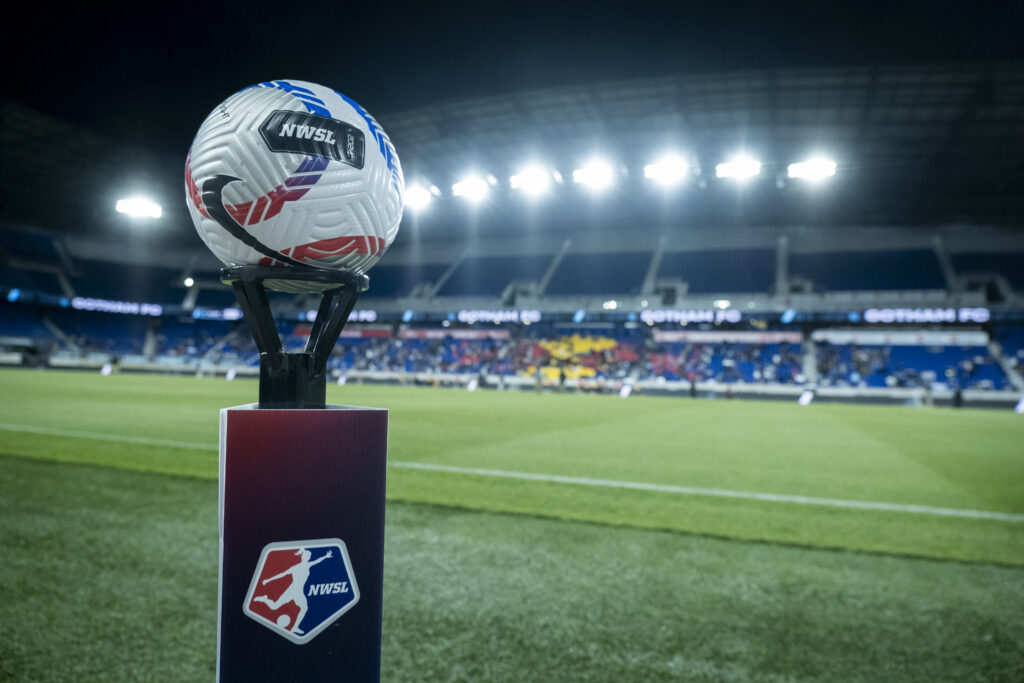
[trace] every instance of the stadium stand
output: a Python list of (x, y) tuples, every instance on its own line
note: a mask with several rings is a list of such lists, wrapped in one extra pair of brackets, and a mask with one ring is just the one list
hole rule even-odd
[(37, 310), (30, 306), (0, 302), (0, 336), (25, 337), (37, 344), (48, 344), (56, 341), (53, 335), (45, 326)]
[(1015, 289), (1024, 290), (1024, 253), (959, 253), (951, 255), (952, 262), (957, 271), (961, 273), (995, 273), (1006, 278)]
[(936, 384), (956, 388), (1002, 390), (1008, 387), (1008, 380), (1001, 368), (985, 347), (953, 347), (845, 345), (826, 344), (820, 344), (817, 353), (819, 374), (823, 385), (916, 388)]
[(141, 316), (130, 316), (57, 308), (47, 312), (47, 318), (71, 340), (81, 351), (120, 354), (141, 354), (151, 319)]
[(734, 249), (713, 251), (669, 252), (663, 255), (657, 275), (662, 278), (679, 278), (688, 283), (688, 292), (696, 294), (701, 293), (764, 292), (771, 290), (775, 283), (775, 253), (766, 249)]
[(551, 255), (542, 255), (524, 256), (477, 256), (464, 258), (436, 294), (443, 297), (478, 296), (499, 297), (507, 286), (515, 280), (523, 281), (540, 280), (551, 261)]
[[(466, 379), (483, 373), (531, 388), (534, 382), (631, 382), (648, 387), (729, 386), (736, 390), (788, 395), (807, 387), (900, 398), (928, 384), (1011, 398), (1024, 389), (1024, 240), (1017, 229), (1022, 213), (1012, 162), (1024, 138), (1007, 132), (1019, 116), (1021, 68), (1011, 65), (969, 66), (798, 70), (779, 78), (760, 72), (664, 78), (480, 98), (389, 114), (386, 125), (416, 181), (431, 184), (431, 210), (408, 217), (356, 307), (368, 316), (350, 323), (332, 358), (333, 369), (391, 382), (422, 373)], [(8, 150), (19, 187), (0, 206), (0, 335), (38, 345), (29, 362), (46, 364), (49, 354), (63, 354), (64, 366), (87, 354), (91, 363), (114, 352), (141, 370), (254, 369), (256, 352), (231, 290), (218, 284), (220, 263), (197, 240), (181, 202), (166, 207), (160, 228), (139, 233), (138, 224), (95, 207), (111, 178), (99, 169), (160, 161), (75, 128), (83, 147), (58, 163), (15, 139)], [(809, 121), (821, 121), (814, 138), (857, 141), (833, 177), (815, 185), (787, 177), (786, 167), (808, 151)], [(812, 334), (838, 327), (896, 332), (968, 331), (979, 335), (969, 345), (812, 342)], [(549, 198), (534, 203), (506, 182), (526, 140), (541, 130), (551, 138), (543, 159), (553, 170)], [(656, 187), (643, 169), (669, 132), (690, 135), (688, 175), (675, 187)], [(571, 178), (577, 155), (610, 130), (620, 131), (615, 145), (606, 148), (616, 180), (608, 192), (593, 192)], [(762, 173), (740, 187), (716, 174), (741, 124), (764, 156)], [(286, 345), (301, 346), (314, 297), (269, 293)], [(476, 151), (491, 193), (471, 210), (447, 189), (466, 172), (467, 152)], [(8, 102), (4, 110), (11, 126), (62, 138), (69, 124)], [(796, 333), (785, 339), (664, 337), (680, 330)], [(38, 188), (54, 184), (82, 189), (55, 200)], [(172, 178), (163, 196), (181, 196), (180, 177)], [(458, 128), (457, 150), (438, 132)], [(971, 93), (984, 91), (994, 104), (981, 106)]]
[(1011, 365), (1015, 367), (1024, 367), (1024, 327), (999, 327), (996, 333), (996, 341), (1000, 344), (1003, 355), (1010, 360)]
[(227, 287), (219, 288), (207, 288), (205, 287), (200, 289), (195, 304), (196, 306), (214, 308), (227, 308), (236, 306), (237, 304), (233, 291)]
[(712, 380), (723, 383), (761, 383), (804, 384), (801, 374), (802, 350), (800, 344), (763, 344), (722, 343), (718, 344), (670, 344), (664, 353), (652, 354), (652, 364), (649, 370), (653, 376), (662, 377), (668, 380), (706, 381)]
[(0, 248), (8, 252), (11, 257), (39, 262), (56, 262), (59, 257), (54, 236), (47, 232), (35, 230), (15, 229), (0, 230)]
[(450, 266), (446, 264), (416, 264), (405, 266), (380, 265), (373, 269), (373, 286), (363, 296), (375, 298), (393, 298), (409, 296), (417, 285), (436, 282)]
[(36, 270), (31, 270), (20, 268), (0, 266), (0, 287), (23, 290), (27, 290), (57, 294), (61, 292), (61, 286), (54, 273)]
[(795, 253), (790, 256), (790, 272), (814, 283), (816, 291), (945, 289), (945, 284), (941, 269), (934, 252), (925, 250), (905, 250), (901, 251), (855, 252), (822, 252), (810, 254)]
[(552, 296), (567, 295), (620, 295), (639, 294), (646, 270), (652, 256), (651, 252), (627, 252), (623, 253), (570, 253), (565, 256), (548, 284), (545, 293)]
[(161, 304), (180, 303), (181, 298), (174, 295), (174, 288), (181, 284), (181, 270), (149, 265), (116, 264), (95, 260), (78, 259), (74, 262), (79, 275), (72, 278), (72, 284), (78, 296), (128, 301), (157, 303)]

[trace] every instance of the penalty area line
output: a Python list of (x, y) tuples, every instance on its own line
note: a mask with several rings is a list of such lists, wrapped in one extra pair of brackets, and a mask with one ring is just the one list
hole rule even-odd
[[(418, 470), (583, 486), (646, 491), (682, 495), (728, 498), (787, 504), (814, 505), (828, 507), (975, 519), (983, 519), (1014, 523), (1024, 523), (1024, 514), (906, 504), (825, 498), (786, 494), (779, 494), (637, 482), (559, 475), (476, 468), (405, 461), (388, 461), (388, 467)], [(0, 423), (0, 430), (18, 432), (155, 446), (214, 451), (219, 451), (218, 446), (208, 443), (173, 440), (25, 425)]]

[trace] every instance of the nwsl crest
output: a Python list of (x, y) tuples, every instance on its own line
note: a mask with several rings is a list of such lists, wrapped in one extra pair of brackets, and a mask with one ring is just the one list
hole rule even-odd
[(357, 603), (359, 599), (359, 591), (345, 544), (339, 539), (322, 539), (318, 540), (271, 543), (264, 547), (253, 577), (243, 608), (244, 613), (264, 626), (298, 644), (308, 642)]

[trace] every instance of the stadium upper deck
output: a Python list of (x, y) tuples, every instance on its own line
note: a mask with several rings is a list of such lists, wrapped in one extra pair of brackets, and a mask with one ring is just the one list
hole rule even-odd
[[(984, 310), (991, 338), (1006, 338), (1011, 359), (1024, 300), (1024, 176), (1017, 172), (1024, 156), (1024, 64), (775, 70), (604, 83), (442, 103), (379, 117), (400, 150), (410, 187), (429, 188), (430, 204), (409, 208), (397, 241), (377, 268), (359, 307), (383, 325), (465, 326), (460, 311), (537, 311), (550, 323), (599, 322), (614, 336), (639, 321), (661, 328), (651, 311), (697, 314), (697, 326), (760, 329), (796, 324), (806, 329), (861, 323), (865, 309)], [(0, 293), (16, 306), (43, 305), (49, 322), (121, 353), (146, 353), (163, 348), (215, 346), (231, 323), (182, 328), (182, 321), (233, 309), (233, 295), (217, 281), (218, 264), (198, 240), (184, 212), (179, 159), (120, 147), (94, 133), (2, 100), (4, 200), (0, 205)], [(796, 378), (793, 365), (749, 365), (764, 354), (724, 347), (700, 352), (702, 376)], [(160, 324), (126, 320), (124, 330), (64, 311), (78, 298), (160, 306)], [(144, 186), (165, 205), (165, 217), (143, 229), (110, 211), (117, 191)], [(835, 175), (815, 184), (789, 176), (787, 165), (813, 154), (826, 154), (837, 160)], [(687, 164), (677, 186), (663, 188), (647, 176), (644, 166), (670, 150)], [(547, 195), (529, 198), (508, 180), (528, 161), (546, 168), (551, 183)], [(573, 181), (573, 172), (597, 154), (609, 162), (611, 182), (603, 193)], [(717, 165), (741, 151), (760, 160), (760, 173), (743, 183), (719, 176)], [(822, 376), (886, 383), (896, 369), (865, 376), (842, 354), (820, 368)], [(489, 193), (475, 204), (453, 194), (453, 185), (471, 171), (484, 179)], [(279, 295), (274, 303), (289, 320), (299, 320), (313, 303), (301, 297)], [(963, 356), (996, 385), (1007, 384), (984, 360), (984, 348)], [(53, 336), (52, 330), (24, 316), (9, 316), (8, 328)], [(74, 140), (59, 153), (34, 143), (41, 136)], [(680, 376), (677, 364), (657, 362), (660, 377)], [(928, 365), (937, 359), (911, 353), (912, 365)], [(694, 351), (671, 347), (665, 352), (677, 359)], [(168, 341), (147, 343), (156, 328)], [(903, 350), (888, 355), (902, 363)]]

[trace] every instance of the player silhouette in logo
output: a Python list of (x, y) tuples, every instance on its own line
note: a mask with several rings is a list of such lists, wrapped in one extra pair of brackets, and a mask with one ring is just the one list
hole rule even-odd
[(290, 575), (291, 583), (277, 600), (273, 601), (263, 595), (254, 598), (253, 602), (262, 602), (275, 611), (289, 602), (295, 602), (299, 608), (299, 612), (290, 631), (298, 635), (303, 635), (303, 631), (298, 628), (308, 608), (308, 604), (305, 592), (305, 585), (309, 577), (311, 567), (332, 556), (332, 551), (327, 551), (327, 553), (314, 561), (310, 562), (311, 552), (306, 549), (298, 549), (295, 554), (300, 555), (302, 559), (299, 563), (276, 575), (261, 581), (262, 585)]

